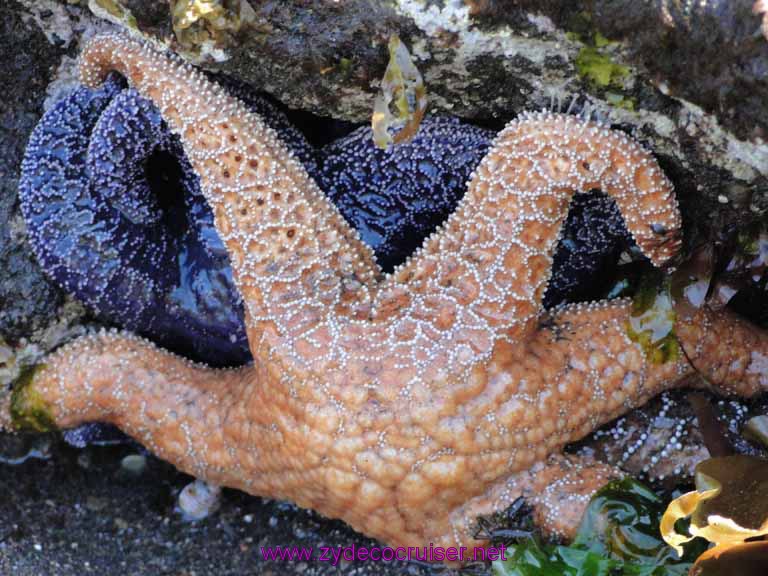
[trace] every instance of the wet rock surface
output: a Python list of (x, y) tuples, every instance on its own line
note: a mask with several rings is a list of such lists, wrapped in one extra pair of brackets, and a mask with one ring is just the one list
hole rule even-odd
[(0, 269), (2, 273), (0, 284), (0, 335), (7, 340), (16, 340), (45, 325), (54, 313), (61, 297), (60, 293), (44, 278), (27, 244), (17, 201), (17, 189), (19, 169), (28, 137), (42, 113), (45, 91), (63, 53), (62, 49), (49, 43), (35, 23), (23, 19), (21, 5), (11, 1), (5, 3), (0, 21), (0, 54), (4, 63), (0, 70), (0, 83), (3, 93), (0, 115)]
[[(538, 101), (540, 89), (555, 79), (580, 84), (577, 88), (599, 92), (581, 78), (575, 61), (585, 32), (598, 30), (607, 38), (625, 44), (615, 55), (620, 63), (638, 67), (635, 72), (651, 84), (667, 83), (672, 93), (700, 105), (744, 138), (765, 137), (768, 76), (768, 43), (761, 32), (761, 15), (753, 13), (754, 0), (660, 0), (652, 3), (629, 0), (552, 0), (388, 1), (352, 0), (342, 3), (320, 0), (250, 2), (253, 14), (241, 24), (237, 38), (220, 43), (225, 60), (217, 65), (269, 91), (280, 91), (288, 102), (308, 109), (307, 99), (313, 100), (313, 107), (336, 117), (366, 118), (371, 107), (364, 94), (371, 96), (385, 62), (382, 47), (394, 30), (418, 48), (424, 70), (429, 77), (434, 103), (464, 117), (485, 117)], [(157, 36), (172, 34), (171, 9), (150, 1), (132, 0), (121, 3), (133, 13), (139, 28)], [(216, 35), (216, 26), (207, 23), (208, 37)], [(231, 17), (243, 2), (231, 2)], [(215, 58), (197, 55), (209, 64)]]
[[(351, 0), (341, 3), (325, 0), (300, 0), (227, 3), (222, 25), (199, 19), (189, 28), (180, 29), (167, 6), (165, 15), (155, 2), (125, 0), (118, 4), (134, 18), (129, 25), (102, 9), (98, 12), (123, 26), (166, 42), (186, 58), (206, 68), (220, 70), (272, 94), (291, 107), (324, 116), (367, 123), (387, 60), (387, 41), (396, 32), (408, 46), (426, 83), (430, 110), (455, 115), (497, 128), (524, 110), (566, 108), (572, 103), (631, 133), (652, 149), (676, 186), (685, 216), (688, 247), (744, 225), (768, 210), (768, 148), (762, 145), (767, 107), (768, 40), (761, 34), (761, 16), (752, 13), (752, 0), (714, 0), (702, 3), (691, 0), (661, 0), (657, 2), (547, 0), (543, 2), (487, 0)], [(173, 6), (190, 9), (195, 2), (173, 2)], [(91, 5), (112, 5), (104, 0), (92, 0)]]
[(631, 60), (645, 66), (654, 77), (670, 86), (671, 92), (695, 103), (717, 116), (719, 120), (741, 138), (752, 140), (768, 136), (766, 117), (768, 110), (768, 41), (759, 29), (762, 18), (753, 12), (753, 0), (711, 0), (704, 2), (696, 0), (649, 2), (598, 0), (590, 11), (596, 25), (609, 38), (627, 41)]

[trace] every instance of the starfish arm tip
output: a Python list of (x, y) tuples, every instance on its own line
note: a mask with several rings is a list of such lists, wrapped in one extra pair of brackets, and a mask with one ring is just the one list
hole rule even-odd
[(37, 389), (35, 377), (46, 364), (37, 364), (25, 368), (14, 382), (11, 391), (0, 404), (1, 415), (0, 416), (0, 426), (15, 431), (49, 432), (57, 429), (53, 413), (44, 393)]

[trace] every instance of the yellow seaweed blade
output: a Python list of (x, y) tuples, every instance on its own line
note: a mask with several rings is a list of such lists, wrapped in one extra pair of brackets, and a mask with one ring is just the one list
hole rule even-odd
[(426, 110), (426, 91), (421, 74), (413, 63), (409, 52), (397, 35), (392, 35), (389, 42), (389, 61), (381, 83), (381, 89), (375, 100), (372, 121), (373, 140), (377, 147), (384, 149), (390, 145), (410, 140), (417, 132)]
[(692, 515), (701, 501), (714, 497), (719, 492), (718, 488), (702, 492), (694, 491), (686, 493), (674, 500), (669, 504), (662, 517), (660, 524), (660, 531), (663, 539), (671, 546), (675, 549), (679, 556), (683, 556), (683, 550), (682, 545), (694, 539), (697, 535), (693, 533), (693, 524), (690, 529), (691, 535), (689, 536), (683, 535), (675, 531), (675, 524), (679, 519), (686, 518)]
[[(697, 490), (684, 494), (670, 503), (661, 519), (660, 528), (663, 539), (681, 555), (682, 545), (696, 537), (701, 537), (718, 545), (739, 543), (751, 538), (768, 535), (768, 503), (765, 496), (768, 491), (768, 461), (746, 456), (737, 455), (705, 460), (697, 465), (696, 472)], [(675, 529), (676, 520), (690, 517), (689, 535), (680, 534)]]

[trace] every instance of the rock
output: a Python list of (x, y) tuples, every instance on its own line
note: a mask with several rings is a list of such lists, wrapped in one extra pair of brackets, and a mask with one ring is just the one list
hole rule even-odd
[(627, 42), (628, 54), (632, 61), (646, 67), (650, 73), (669, 85), (671, 93), (691, 101), (717, 116), (718, 120), (741, 138), (751, 140), (768, 137), (768, 39), (759, 33), (763, 17), (753, 12), (754, 0), (687, 0), (672, 2), (638, 2), (634, 0), (597, 0), (591, 10), (595, 24), (608, 37)]
[(25, 236), (17, 201), (17, 187), (19, 168), (29, 134), (41, 115), (46, 89), (63, 53), (61, 48), (51, 44), (35, 22), (23, 9), (21, 5), (11, 0), (0, 19), (0, 54), (3, 64), (0, 68), (0, 84), (3, 88), (3, 105), (0, 111), (0, 224), (0, 269), (3, 273), (0, 289), (0, 333), (7, 341), (15, 341), (48, 323), (61, 299), (61, 295), (43, 276), (24, 240)]
[(87, 510), (94, 512), (99, 512), (103, 510), (108, 505), (107, 499), (92, 496), (86, 497), (85, 506)]
[(146, 456), (139, 454), (131, 454), (124, 457), (121, 461), (121, 472), (124, 472), (128, 476), (136, 477), (141, 475), (145, 470), (147, 462)]
[(54, 440), (51, 435), (34, 435), (20, 434), (18, 435), (0, 435), (0, 464), (14, 465), (20, 465), (32, 458), (45, 460), (50, 458), (50, 451), (51, 445)]
[(201, 521), (218, 510), (221, 502), (221, 488), (198, 479), (185, 486), (179, 495), (178, 502), (178, 506), (184, 519), (191, 522)]
[(408, 46), (427, 85), (430, 109), (499, 126), (523, 110), (567, 106), (574, 98), (602, 118), (631, 131), (652, 149), (677, 187), (686, 221), (689, 245), (738, 228), (768, 210), (768, 148), (761, 143), (767, 126), (768, 40), (760, 33), (761, 15), (752, 14), (752, 0), (655, 2), (564, 0), (440, 0), (394, 0), (390, 2), (301, 0), (258, 2), (243, 0), (225, 2), (216, 22), (195, 16), (196, 0), (175, 0), (168, 6), (148, 0), (121, 0), (117, 4), (132, 17), (116, 17), (101, 6), (116, 4), (113, 0), (90, 0), (100, 15), (165, 41), (187, 59), (234, 76), (272, 94), (292, 107), (339, 119), (368, 123), (379, 82), (387, 63), (387, 42), (395, 32)]

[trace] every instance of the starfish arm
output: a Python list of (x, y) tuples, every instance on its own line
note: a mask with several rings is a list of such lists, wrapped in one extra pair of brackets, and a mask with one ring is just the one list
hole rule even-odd
[(525, 346), (500, 345), (498, 353), (489, 365), (485, 387), (477, 392), (466, 408), (476, 414), (492, 414), (480, 424), (485, 436), (517, 434), (518, 440), (506, 440), (527, 454), (523, 467), (571, 442), (579, 440), (595, 429), (663, 391), (685, 383), (686, 377), (698, 374), (704, 377), (708, 385), (724, 393), (747, 397), (768, 389), (768, 333), (726, 310), (714, 311), (704, 307), (689, 317), (679, 318), (675, 325), (675, 333), (682, 351), (675, 359), (660, 363), (651, 361), (640, 346), (629, 337), (631, 303), (625, 299), (612, 302), (577, 304), (564, 307), (542, 324)]
[(503, 352), (490, 363), (484, 385), (475, 389), (471, 398), (464, 398), (460, 415), (438, 420), (428, 432), (438, 438), (449, 425), (454, 435), (461, 437), (461, 452), (468, 455), (466, 492), (450, 517), (450, 527), (437, 521), (423, 527), (429, 540), (458, 543), (472, 542), (472, 519), (478, 515), (502, 511), (521, 495), (533, 504), (541, 526), (547, 531), (573, 536), (589, 496), (610, 477), (618, 475), (616, 469), (597, 462), (571, 458), (566, 462), (556, 454), (567, 444), (579, 440), (601, 426), (663, 391), (685, 383), (689, 375), (703, 375), (710, 386), (727, 393), (746, 397), (768, 390), (768, 334), (733, 314), (703, 308), (675, 323), (675, 333), (684, 352), (675, 360), (657, 364), (648, 359), (640, 346), (627, 337), (632, 303), (624, 300), (608, 303), (577, 304), (562, 308), (542, 324), (525, 346), (504, 346)]
[(523, 114), (500, 133), (474, 173), (462, 202), (440, 231), (428, 239), (423, 249), (395, 274), (392, 284), (406, 286), (418, 279), (423, 300), (455, 301), (466, 307), (497, 335), (522, 340), (534, 329), (552, 266), (552, 255), (573, 194), (599, 188), (615, 199), (628, 228), (642, 250), (657, 266), (666, 262), (678, 250), (681, 223), (672, 186), (650, 153), (622, 133), (572, 116), (546, 113)]
[(748, 396), (768, 387), (768, 336), (733, 315), (704, 309), (679, 323), (676, 332), (686, 353), (673, 362), (654, 365), (626, 335), (631, 303), (621, 301), (607, 304), (576, 305), (561, 310), (539, 328), (526, 346), (509, 346), (488, 365), (486, 378), (467, 381), (456, 405), (448, 406), (442, 393), (422, 406), (403, 401), (392, 407), (363, 402), (356, 417), (348, 418), (317, 388), (270, 376), (279, 366), (268, 362), (236, 370), (212, 370), (183, 360), (131, 335), (108, 333), (81, 338), (53, 353), (15, 393), (11, 408), (17, 423), (46, 421), (61, 428), (96, 419), (113, 422), (183, 470), (215, 482), (265, 496), (290, 499), (332, 517), (339, 517), (366, 533), (392, 544), (475, 545), (471, 520), (476, 514), (504, 510), (518, 495), (529, 497), (546, 529), (570, 535), (579, 515), (567, 511), (575, 505), (582, 509), (593, 489), (615, 472), (611, 467), (553, 456), (565, 446), (660, 391), (675, 386), (684, 377), (700, 371), (725, 390)]
[(689, 314), (681, 314), (675, 326), (675, 331), (687, 359), (698, 374), (704, 377), (704, 384), (722, 393), (744, 397), (749, 397), (768, 390), (768, 332), (740, 318), (727, 310), (715, 312), (707, 308), (701, 308)]
[(369, 251), (263, 121), (188, 66), (137, 41), (121, 36), (103, 36), (92, 41), (82, 55), (81, 74), (85, 84), (98, 84), (110, 69), (120, 70), (141, 93), (155, 102), (172, 129), (179, 133), (191, 162), (201, 177), (203, 191), (216, 216), (216, 226), (229, 251), (237, 283), (246, 304), (251, 348), (255, 356), (263, 343), (297, 359), (324, 363), (341, 361), (363, 341), (388, 339), (389, 348), (396, 348), (393, 333), (409, 329), (402, 324), (416, 320), (426, 343), (425, 357), (449, 343), (460, 355), (473, 354), (475, 363), (487, 361), (488, 345), (473, 346), (469, 341), (493, 343), (498, 338), (522, 340), (533, 329), (551, 267), (551, 256), (572, 194), (598, 187), (614, 197), (640, 247), (657, 263), (662, 263), (677, 250), (680, 222), (672, 187), (649, 153), (622, 134), (576, 118), (549, 114), (526, 116), (504, 130), (478, 168), (457, 213), (426, 244), (425, 248), (381, 286), (374, 285), (379, 272)]
[(512, 474), (493, 485), (484, 493), (471, 499), (453, 511), (450, 517), (453, 534), (444, 539), (445, 545), (454, 545), (456, 540), (469, 547), (485, 547), (488, 543), (477, 539), (477, 517), (490, 516), (504, 511), (518, 498), (522, 497), (532, 509), (536, 524), (549, 536), (563, 537), (570, 539), (574, 537), (584, 512), (593, 494), (609, 481), (624, 476), (621, 470), (586, 456), (553, 454), (545, 460), (538, 462), (528, 469)]
[(359, 238), (273, 131), (241, 102), (204, 78), (200, 72), (167, 53), (123, 35), (105, 35), (92, 40), (83, 51), (80, 70), (83, 84), (97, 86), (112, 69), (121, 72), (141, 95), (153, 101), (172, 130), (179, 135), (190, 162), (200, 177), (202, 190), (214, 213), (216, 227), (229, 253), (235, 280), (245, 302), (249, 341), (252, 346), (263, 337), (291, 336), (333, 311), (334, 307), (345, 308), (350, 302), (363, 309), (358, 313), (366, 316), (372, 282), (380, 273), (372, 252)]
[(229, 369), (214, 369), (199, 365), (167, 352), (143, 339), (124, 332), (103, 331), (79, 338), (57, 350), (23, 376), (14, 388), (9, 402), (13, 428), (65, 429), (89, 422), (110, 422), (135, 438), (154, 453), (189, 473), (215, 482), (224, 480), (223, 471), (236, 471), (240, 464), (229, 446), (234, 445), (228, 425), (237, 411), (236, 403), (251, 368)]

